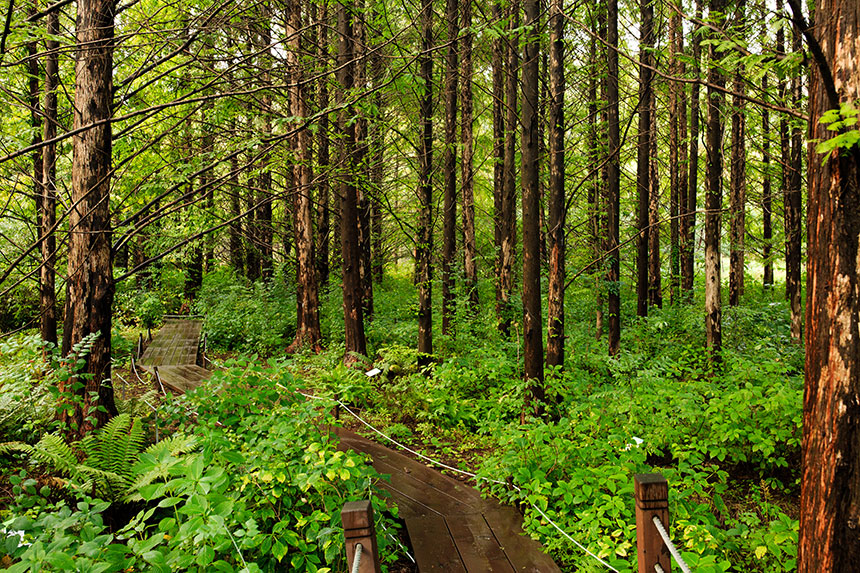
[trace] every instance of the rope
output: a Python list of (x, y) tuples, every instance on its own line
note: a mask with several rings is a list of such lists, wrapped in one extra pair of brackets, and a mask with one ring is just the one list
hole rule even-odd
[(357, 543), (354, 548), (355, 552), (354, 554), (354, 558), (351, 570), (351, 573), (358, 573), (361, 563), (361, 559), (362, 555), (363, 547), (361, 543)]
[[(519, 486), (494, 479), (480, 477), (474, 473), (451, 466), (420, 453), (412, 449), (384, 433), (359, 416), (340, 400), (332, 398), (316, 396), (298, 391), (291, 390), (278, 383), (276, 384), (285, 391), (297, 393), (310, 399), (335, 402), (356, 419), (374, 432), (400, 448), (427, 461), (432, 464), (469, 477), (478, 481), (483, 480), (490, 483), (511, 487), (518, 492), (523, 492)], [(568, 534), (534, 503), (529, 501), (532, 508), (536, 511), (551, 525), (568, 540), (601, 564), (614, 573), (621, 573)]]
[(689, 567), (683, 559), (670, 538), (664, 526), (658, 516), (654, 515), (652, 521), (657, 529), (670, 552), (684, 573), (692, 573)]
[(399, 546), (404, 553), (410, 560), (414, 564), (416, 564), (416, 560), (414, 558), (409, 552), (405, 546), (395, 537), (389, 532), (387, 527), (385, 527), (384, 523), (380, 521), (380, 524), (382, 528), (384, 533), (393, 541)]

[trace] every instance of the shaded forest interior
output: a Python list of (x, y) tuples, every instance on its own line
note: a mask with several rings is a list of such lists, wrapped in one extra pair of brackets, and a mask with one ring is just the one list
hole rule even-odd
[[(699, 570), (847, 571), (860, 555), (860, 465), (860, 282), (857, 271), (860, 230), (860, 59), (860, 13), (855, 0), (644, 0), (640, 2), (537, 0), (412, 0), (406, 1), (168, 0), (9, 0), (0, 40), (0, 366), (18, 368), (22, 355), (46, 363), (0, 382), (0, 398), (10, 404), (0, 438), (34, 444), (52, 431), (85, 449), (128, 408), (116, 376), (131, 378), (138, 334), (162, 325), (165, 314), (201, 313), (212, 352), (244, 369), (203, 384), (287, 376), (359, 407), (388, 431), (480, 473), (507, 472), (516, 488), (485, 487), (503, 501), (521, 504), (540, 496), (564, 499), (555, 516), (619, 569), (631, 566), (635, 534), (628, 513), (607, 501), (583, 523), (572, 516), (595, 491), (619, 496), (621, 477), (657, 468), (679, 484), (677, 529)], [(582, 567), (588, 558), (526, 509), (525, 527), (565, 567)], [(279, 539), (280, 546), (310, 571), (337, 560), (324, 540), (309, 550)], [(25, 423), (21, 398), (49, 385), (56, 405)], [(141, 415), (147, 432), (177, 427), (155, 407)], [(270, 360), (265, 374), (254, 371), (248, 352)], [(603, 477), (594, 486), (574, 467), (577, 463)], [(213, 542), (207, 565), (228, 546)], [(122, 504), (155, 500), (129, 493)], [(26, 563), (23, 545), (7, 552)], [(381, 370), (378, 378), (363, 377), (360, 368)]]

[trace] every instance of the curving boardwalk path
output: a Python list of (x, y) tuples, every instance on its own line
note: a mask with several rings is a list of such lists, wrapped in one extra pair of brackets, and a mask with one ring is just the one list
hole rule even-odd
[[(561, 571), (539, 544), (522, 532), (522, 516), (513, 508), (501, 505), (493, 499), (484, 499), (477, 490), (397, 452), (342, 428), (337, 428), (341, 449), (351, 449), (369, 454), (377, 471), (390, 476), (390, 481), (383, 481), (379, 484), (390, 493), (406, 525), (419, 572), (482, 573), (556, 573)], [(179, 394), (196, 387), (212, 373), (198, 365), (202, 320), (168, 318), (140, 359), (140, 366), (154, 374), (156, 370), (164, 386)]]
[(380, 486), (390, 492), (399, 509), (400, 516), (404, 519), (420, 572), (482, 573), (503, 572), (555, 573), (561, 571), (550, 557), (545, 554), (541, 545), (524, 534), (522, 530), (522, 517), (514, 508), (500, 505), (496, 500), (482, 498), (477, 490), (426, 466), (406, 456), (342, 428), (337, 428), (341, 449), (351, 449), (369, 454), (377, 471), (390, 475), (390, 482), (381, 481)]
[(168, 318), (150, 343), (139, 362), (143, 369), (155, 375), (156, 369), (164, 387), (176, 393), (183, 393), (196, 387), (212, 373), (198, 365), (199, 353), (203, 320), (194, 319)]

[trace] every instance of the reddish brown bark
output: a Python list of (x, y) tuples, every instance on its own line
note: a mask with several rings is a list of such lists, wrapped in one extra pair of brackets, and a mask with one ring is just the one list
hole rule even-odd
[[(319, 350), (321, 336), (319, 313), (319, 299), (313, 236), (313, 208), (311, 196), (310, 143), (310, 133), (306, 127), (300, 126), (293, 139), (294, 225), (298, 288), (297, 297), (297, 326), (295, 338), (287, 352), (293, 352), (303, 349)], [(299, 59), (302, 50), (301, 33), (302, 28), (301, 3), (295, 0), (289, 6), (289, 17), (286, 22), (285, 34), (288, 39), (286, 59), (291, 81), (289, 92), (291, 115), (301, 121), (308, 116), (307, 96), (301, 63)]]
[(114, 13), (114, 0), (79, 0), (76, 35), (75, 100), (74, 129), (101, 122), (73, 137), (72, 204), (69, 215), (70, 226), (66, 307), (62, 351), (66, 356), (88, 335), (98, 335), (77, 375), (60, 382), (59, 389), (70, 403), (70, 407), (61, 411), (60, 417), (69, 435), (80, 437), (106, 422), (116, 411), (111, 383), (111, 315), (114, 292), (111, 250), (111, 228), (109, 207), (111, 163), (111, 124), (105, 121), (111, 116)]
[(351, 362), (355, 360), (351, 353), (363, 355), (367, 354), (362, 303), (362, 288), (359, 270), (358, 226), (355, 149), (356, 143), (355, 123), (351, 120), (355, 113), (352, 105), (346, 105), (346, 95), (354, 86), (354, 75), (353, 58), (354, 52), (353, 15), (351, 6), (341, 2), (338, 7), (338, 77), (340, 88), (337, 94), (338, 104), (345, 106), (339, 117), (338, 127), (340, 132), (343, 171), (341, 175), (340, 195), (341, 217), (341, 254), (346, 362)]
[(530, 392), (527, 396), (527, 403), (537, 412), (544, 397), (543, 378), (544, 355), (543, 348), (542, 299), (540, 284), (540, 226), (539, 221), (540, 199), (538, 163), (538, 77), (539, 73), (538, 0), (525, 0), (524, 5), (525, 24), (529, 31), (523, 48), (522, 79), (522, 108), (521, 171), (523, 246), (523, 287), (522, 291), (524, 358), (524, 377), (529, 382)]
[(814, 37), (810, 84), (808, 170), (808, 240), (805, 380), (798, 572), (803, 573), (832, 573), (856, 570), (860, 557), (860, 371), (860, 269), (858, 265), (858, 241), (860, 237), (860, 146), (837, 150), (825, 157), (815, 152), (815, 140), (827, 140), (836, 135), (818, 121), (825, 112), (860, 98), (860, 68), (856, 48), (860, 39), (860, 6), (852, 0), (816, 0), (814, 32), (808, 31), (807, 39)]

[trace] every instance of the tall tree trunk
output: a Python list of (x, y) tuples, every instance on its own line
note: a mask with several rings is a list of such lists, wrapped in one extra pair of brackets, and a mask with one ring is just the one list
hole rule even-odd
[[(783, 198), (783, 207), (784, 249), (786, 257), (786, 271), (789, 246), (790, 224), (789, 220), (790, 206), (790, 200), (788, 190), (788, 184), (790, 176), (790, 142), (787, 117), (782, 113), (779, 124), (780, 164), (781, 168), (780, 187), (780, 193)], [(787, 92), (787, 83), (785, 77), (780, 74), (777, 86), (779, 101), (784, 105), (788, 105)], [(782, 25), (776, 32), (776, 54), (785, 55), (785, 29)], [(785, 299), (790, 301), (790, 294), (788, 282), (788, 276), (786, 276), (785, 293)]]
[(650, 107), (652, 119), (651, 124), (651, 133), (649, 137), (649, 144), (651, 148), (649, 155), (649, 205), (648, 216), (649, 237), (648, 305), (662, 309), (662, 283), (660, 245), (660, 233), (659, 216), (660, 196), (659, 179), (657, 159), (657, 147), (656, 94), (652, 84)]
[[(27, 42), (27, 58), (26, 62), (28, 86), (27, 103), (30, 109), (31, 145), (38, 146), (42, 141), (42, 112), (39, 99), (40, 92), (39, 81), (41, 75), (39, 61), (38, 44), (35, 39)], [(33, 182), (34, 211), (36, 216), (34, 234), (42, 242), (43, 226), (42, 219), (43, 215), (42, 204), (44, 195), (43, 176), (43, 151), (40, 146), (31, 153), (32, 171), (30, 176)], [(36, 14), (38, 10), (37, 0), (33, 0), (28, 8), (28, 12), (31, 16)], [(41, 271), (37, 276), (41, 294)]]
[(652, 53), (654, 41), (653, 34), (653, 7), (650, 0), (640, 0), (640, 47), (638, 125), (637, 148), (637, 225), (639, 233), (637, 239), (637, 316), (648, 316), (649, 264), (649, 236), (653, 230), (649, 226), (650, 170), (650, 160), (652, 129), (652, 76), (653, 60)]
[[(744, 251), (746, 203), (746, 185), (745, 108), (745, 77), (743, 65), (739, 64), (734, 79), (734, 87), (732, 121), (730, 192), (731, 227), (730, 232), (730, 267), (729, 306), (738, 306), (744, 291)], [(745, 0), (736, 0), (736, 29), (740, 38), (746, 35)]]
[[(697, 206), (699, 158), (699, 123), (700, 105), (699, 101), (700, 89), (698, 81), (691, 84), (690, 107), (690, 121), (687, 193), (686, 210), (686, 233), (683, 238), (683, 243), (681, 251), (682, 261), (682, 289), (686, 294), (686, 298), (692, 302), (693, 295), (695, 238), (695, 227)], [(693, 75), (697, 81), (701, 76), (700, 66), (701, 56), (700, 36), (696, 29), (692, 36), (692, 53)], [(702, 0), (696, 0), (696, 20), (701, 22), (702, 10)]]
[[(365, 321), (372, 322), (374, 309), (372, 269), (371, 204), (370, 188), (371, 172), (369, 127), (367, 113), (361, 109), (356, 121), (356, 162), (360, 175), (360, 183), (357, 188), (358, 198), (359, 245), (360, 261), (359, 267), (362, 289), (362, 303)], [(355, 65), (356, 91), (364, 93), (367, 89), (367, 44), (364, 0), (355, 0)]]
[[(670, 267), (669, 288), (671, 305), (676, 303), (680, 281), (680, 252), (681, 230), (686, 224), (681, 219), (686, 212), (686, 190), (682, 188), (682, 179), (685, 184), (687, 179), (683, 177), (682, 150), (684, 145), (681, 127), (686, 124), (686, 114), (682, 112), (682, 102), (685, 96), (684, 85), (679, 82), (669, 82), (669, 175), (670, 197)], [(671, 76), (684, 77), (682, 64), (683, 36), (681, 17), (673, 6), (669, 21), (669, 71)]]
[[(707, 139), (707, 160), (705, 234), (706, 289), (705, 302), (707, 346), (710, 352), (711, 361), (719, 363), (722, 346), (721, 317), (722, 310), (721, 299), (721, 255), (720, 250), (722, 191), (722, 127), (721, 112), (723, 97), (722, 89), (726, 83), (717, 63), (720, 54), (716, 46), (711, 44), (709, 48)], [(718, 28), (722, 26), (726, 4), (726, 0), (710, 0), (711, 23)], [(710, 37), (717, 38), (717, 32), (710, 31)]]
[[(265, 150), (259, 158), (259, 175), (257, 179), (259, 197), (256, 218), (260, 256), (260, 276), (264, 279), (271, 279), (274, 268), (274, 258), (273, 191), (272, 187), (271, 160), (269, 152)], [(258, 46), (259, 53), (258, 60), (261, 72), (260, 81), (264, 90), (261, 96), (262, 132), (263, 136), (270, 136), (272, 132), (272, 106), (273, 98), (271, 87), (272, 54), (271, 49), (271, 7), (268, 0), (264, 0), (260, 5), (260, 20), (262, 24), (259, 29)], [(263, 150), (264, 144), (260, 143), (259, 150)]]
[[(594, 261), (602, 260), (604, 247), (601, 201), (606, 189), (605, 178), (607, 171), (606, 163), (603, 159), (606, 137), (605, 107), (598, 108), (598, 78), (600, 78), (600, 101), (606, 101), (606, 77), (603, 73), (602, 62), (605, 61), (606, 13), (603, 5), (597, 5), (591, 18), (592, 31), (589, 44), (589, 60), (592, 64), (588, 87), (590, 147), (589, 151), (590, 163), (595, 166), (588, 189), (588, 201), (590, 224), (590, 235), (591, 255)], [(604, 292), (602, 274), (602, 265), (598, 264), (593, 269), (595, 285), (595, 338), (600, 341), (603, 331), (603, 306)], [(600, 47), (598, 50), (598, 42), (596, 38), (600, 38)]]
[(608, 288), (607, 322), (609, 355), (615, 356), (620, 348), (620, 252), (619, 229), (620, 194), (620, 149), (619, 104), (618, 33), (618, 0), (608, 0), (607, 25), (607, 59), (608, 65), (607, 88), (608, 126), (607, 196), (606, 205), (606, 251), (608, 258), (608, 269), (606, 277)]
[[(502, 284), (502, 241), (504, 225), (503, 212), (504, 180), (505, 134), (505, 58), (505, 45), (503, 37), (500, 35), (492, 41), (492, 84), (493, 96), (492, 101), (493, 135), (493, 162), (494, 244), (495, 252), (494, 279), (497, 323), (500, 329), (504, 331), (505, 324), (504, 317), (504, 302)], [(500, 23), (503, 15), (500, 2), (496, 1), (492, 7), (492, 16), (493, 22)]]
[(340, 1), (338, 12), (338, 76), (340, 87), (338, 91), (337, 103), (345, 107), (339, 117), (339, 127), (342, 151), (341, 163), (344, 170), (341, 176), (341, 253), (346, 362), (353, 362), (356, 358), (350, 353), (355, 353), (363, 355), (367, 354), (362, 303), (362, 287), (359, 271), (358, 224), (356, 178), (355, 148), (356, 144), (355, 123), (351, 121), (355, 113), (352, 105), (346, 105), (348, 94), (354, 87), (354, 51), (353, 14), (352, 7)]
[[(382, 283), (385, 252), (382, 231), (382, 215), (384, 164), (384, 131), (382, 121), (383, 100), (381, 91), (383, 76), (381, 45), (376, 45), (370, 59), (370, 63), (373, 86), (376, 90), (373, 97), (374, 105), (374, 113), (371, 131), (371, 147), (370, 186), (372, 191), (371, 204), (372, 250), (372, 280), (378, 284)], [(375, 11), (372, 20), (376, 20)]]
[[(313, 208), (311, 194), (311, 170), (310, 133), (306, 126), (300, 125), (293, 139), (294, 224), (297, 270), (297, 325), (296, 336), (288, 351), (294, 352), (304, 348), (318, 349), (321, 336), (319, 313), (319, 298), (315, 259), (313, 229)], [(308, 115), (307, 96), (300, 56), (303, 47), (301, 41), (302, 19), (302, 2), (295, 0), (289, 4), (289, 17), (286, 22), (285, 35), (288, 39), (286, 58), (291, 80), (289, 92), (291, 115), (303, 124)]]
[(113, 87), (112, 77), (113, 59), (114, 0), (79, 0), (77, 7), (74, 130), (91, 126), (73, 137), (72, 201), (69, 216), (70, 228), (66, 306), (62, 348), (63, 355), (69, 355), (88, 335), (97, 335), (77, 375), (59, 383), (59, 391), (67, 396), (71, 408), (61, 410), (60, 416), (68, 434), (79, 437), (102, 425), (116, 413), (111, 377), (111, 315), (114, 290), (112, 269), (110, 212), (109, 207), (112, 143), (110, 122)]
[[(773, 270), (772, 251), (773, 234), (772, 227), (772, 193), (771, 180), (770, 123), (769, 112), (767, 108), (762, 108), (762, 196), (763, 230), (763, 261), (764, 265), (763, 288), (768, 289), (773, 288), (774, 276)], [(767, 72), (761, 77), (762, 93), (768, 93), (769, 87)]]
[[(229, 226), (229, 243), (230, 263), (238, 277), (244, 269), (244, 254), (242, 246), (241, 223), (238, 219)], [(229, 178), (230, 194), (230, 210), (231, 218), (238, 218), (242, 212), (241, 204), (242, 190), (239, 184), (240, 161), (238, 155), (234, 155), (230, 161), (230, 174)], [(235, 119), (232, 119), (228, 128), (228, 132), (234, 141), (238, 140), (238, 136)]]
[[(202, 133), (201, 148), (204, 163), (211, 164), (214, 160), (215, 138), (211, 119), (214, 102), (211, 100), (203, 104), (201, 118), (201, 127)], [(206, 210), (211, 214), (214, 210), (214, 171), (211, 166), (203, 172), (200, 177), (201, 187), (201, 192), (205, 198)], [(202, 239), (203, 247), (203, 267), (207, 273), (214, 269), (215, 264), (213, 235), (208, 235)]]
[[(805, 379), (798, 573), (831, 573), (855, 570), (860, 559), (860, 443), (860, 270), (858, 266), (858, 242), (860, 230), (860, 147), (856, 143), (848, 149), (837, 149), (825, 157), (815, 151), (815, 145), (810, 142), (808, 154), (808, 240)], [(815, 4), (815, 27), (806, 33), (816, 39), (818, 55), (812, 65), (809, 110), (809, 141), (825, 141), (836, 135), (819, 122), (824, 113), (860, 99), (860, 62), (857, 57), (857, 46), (860, 41), (860, 6), (852, 0), (817, 0)], [(800, 8), (793, 0), (791, 8)]]
[(419, 59), (419, 71), (422, 88), (419, 104), (422, 127), (419, 154), (419, 176), (418, 191), (420, 208), (419, 223), (419, 235), (416, 250), (419, 307), (418, 314), (418, 342), (419, 362), (426, 363), (433, 354), (432, 319), (432, 275), (431, 258), (433, 238), (432, 219), (432, 155), (433, 133), (432, 115), (433, 105), (433, 61), (432, 57), (433, 37), (432, 16), (433, 18), (432, 0), (424, 0), (422, 4), (421, 23), (421, 53)]
[[(43, 170), (42, 178), (41, 225), (41, 254), (42, 264), (40, 280), (40, 328), (42, 339), (57, 345), (57, 335), (56, 288), (55, 284), (56, 238), (53, 228), (56, 222), (56, 143), (48, 143), (43, 148), (42, 166)], [(59, 43), (55, 38), (60, 35), (59, 24), (59, 9), (50, 11), (47, 15), (47, 32), (49, 36), (46, 40), (44, 98), (43, 105), (44, 117), (43, 141), (50, 141), (56, 137), (58, 117), (57, 90), (59, 83)]]
[(566, 216), (565, 201), (564, 104), (565, 79), (564, 70), (564, 18), (562, 12), (562, 0), (550, 0), (549, 77), (549, 170), (550, 174), (549, 189), (549, 267), (547, 344), (546, 359), (547, 366), (563, 367), (565, 343), (564, 300), (566, 276), (565, 259), (566, 254), (565, 235), (565, 222)]
[[(330, 166), (329, 113), (323, 113), (319, 119), (316, 141), (317, 161), (318, 170), (317, 177), (317, 207), (316, 218), (317, 256), (315, 257), (319, 288), (326, 289), (329, 283), (330, 265), (330, 243), (331, 239), (330, 224), (330, 181), (329, 174)], [(317, 55), (319, 69), (325, 71), (329, 70), (328, 2), (320, 2), (318, 8), (317, 37)], [(321, 74), (318, 80), (318, 107), (320, 112), (326, 111), (329, 106), (328, 74)]]
[[(802, 340), (801, 285), (802, 200), (801, 196), (802, 138), (800, 127), (795, 123), (791, 129), (789, 175), (786, 188), (785, 203), (786, 271), (786, 291), (791, 311), (791, 331), (792, 339), (799, 344)], [(799, 109), (802, 93), (801, 78), (797, 75), (791, 79), (791, 88), (792, 108)], [(793, 38), (793, 52), (799, 52), (802, 48), (800, 34), (795, 28)]]
[(451, 324), (454, 312), (454, 291), (455, 283), (453, 268), (456, 252), (456, 214), (457, 200), (456, 157), (458, 76), (458, 46), (459, 24), (457, 10), (458, 0), (446, 0), (447, 46), (445, 65), (444, 96), (445, 108), (445, 147), (443, 165), (444, 194), (443, 199), (443, 238), (442, 261), (442, 334), (451, 334)]
[(473, 42), (471, 6), (471, 0), (461, 0), (460, 5), (462, 22), (461, 27), (464, 33), (461, 39), (461, 97), (462, 103), (461, 116), (461, 145), (462, 215), (465, 287), (468, 298), (470, 312), (475, 315), (479, 309), (477, 266), (477, 246), (475, 230), (474, 184), (473, 91), (472, 93), (473, 73), (472, 46)]
[(542, 298), (540, 282), (540, 226), (539, 222), (540, 198), (538, 160), (538, 87), (540, 44), (538, 33), (539, 22), (538, 0), (524, 0), (525, 25), (529, 30), (523, 49), (522, 80), (522, 116), (521, 171), (523, 243), (523, 288), (522, 292), (524, 356), (524, 376), (531, 388), (526, 400), (536, 412), (544, 400), (543, 373), (544, 362), (542, 312)]
[(519, 0), (512, 0), (509, 5), (509, 35), (507, 41), (506, 81), (505, 86), (505, 108), (506, 112), (503, 175), (503, 185), (501, 201), (501, 227), (500, 268), (499, 279), (501, 286), (500, 329), (504, 334), (509, 334), (513, 316), (512, 303), (516, 250), (516, 136), (519, 123), (517, 100), (520, 87), (518, 80), (519, 61), (518, 46), (519, 10)]

